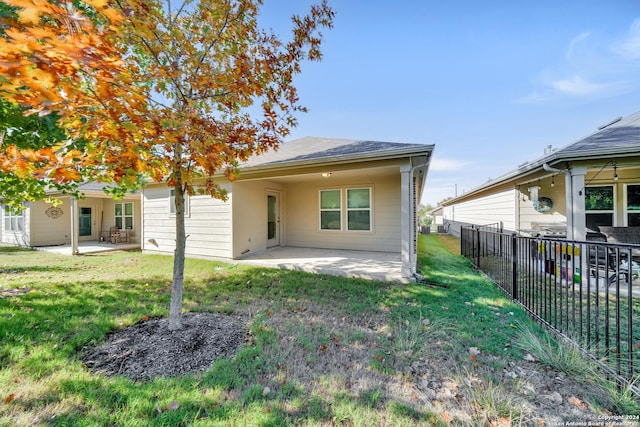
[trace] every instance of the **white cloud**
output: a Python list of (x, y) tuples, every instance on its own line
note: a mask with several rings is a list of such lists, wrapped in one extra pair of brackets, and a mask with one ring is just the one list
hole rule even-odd
[(569, 61), (573, 58), (574, 54), (579, 50), (579, 45), (590, 37), (591, 32), (583, 32), (571, 40), (568, 47), (566, 56)]
[(534, 86), (529, 94), (515, 100), (516, 103), (527, 104), (536, 104), (545, 103), (569, 97), (574, 98), (592, 99), (618, 96), (636, 91), (640, 85), (640, 17), (630, 25), (627, 35), (621, 39), (606, 38), (606, 35), (585, 31), (578, 34), (569, 41), (565, 48), (564, 61), (544, 67), (534, 80)]
[(640, 59), (640, 19), (635, 19), (630, 28), (627, 37), (619, 42), (614, 43), (612, 48), (614, 52), (624, 59), (633, 60)]
[(600, 84), (591, 82), (578, 75), (575, 75), (567, 79), (552, 81), (549, 85), (559, 92), (571, 95), (581, 96), (582, 95), (589, 95), (605, 89), (607, 85), (605, 84)]
[(454, 171), (461, 170), (468, 166), (470, 162), (465, 162), (457, 160), (449, 159), (434, 158), (430, 163), (429, 171)]

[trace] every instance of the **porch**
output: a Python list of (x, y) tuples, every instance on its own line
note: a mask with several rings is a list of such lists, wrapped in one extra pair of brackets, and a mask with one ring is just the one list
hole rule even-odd
[(318, 274), (325, 274), (343, 277), (358, 278), (388, 282), (406, 283), (410, 280), (401, 276), (402, 262), (400, 253), (347, 250), (324, 249), (297, 247), (276, 247), (259, 254), (251, 255), (233, 262), (268, 267), (301, 271)]
[[(114, 244), (105, 242), (91, 241), (83, 241), (77, 243), (78, 249), (78, 254), (91, 254), (122, 250), (126, 251), (133, 250), (140, 250), (140, 243), (124, 243)], [(47, 252), (64, 255), (73, 255), (71, 244), (64, 244), (62, 245), (48, 246), (34, 247), (34, 249)]]

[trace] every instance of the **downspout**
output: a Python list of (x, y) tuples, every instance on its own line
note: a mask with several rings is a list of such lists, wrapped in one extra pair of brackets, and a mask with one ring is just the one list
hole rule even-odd
[(573, 240), (574, 236), (574, 222), (573, 218), (574, 214), (573, 209), (573, 181), (570, 170), (564, 169), (560, 169), (554, 168), (550, 166), (545, 162), (542, 166), (545, 171), (555, 173), (561, 173), (565, 175), (565, 181), (566, 187), (565, 191), (566, 197), (566, 202), (565, 202), (567, 213), (567, 231), (566, 236), (567, 240)]

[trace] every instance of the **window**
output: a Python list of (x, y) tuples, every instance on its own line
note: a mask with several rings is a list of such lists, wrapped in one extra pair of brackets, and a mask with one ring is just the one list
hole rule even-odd
[(347, 230), (352, 231), (371, 231), (371, 205), (370, 188), (355, 188), (353, 189), (347, 189)]
[(19, 213), (13, 212), (9, 206), (4, 206), (4, 226), (6, 231), (23, 232), (24, 230), (24, 210), (21, 210)]
[(360, 188), (332, 189), (320, 190), (320, 230), (349, 231), (372, 231), (372, 192), (370, 187)]
[(585, 188), (585, 199), (586, 225), (588, 229), (597, 230), (597, 226), (614, 226), (614, 209), (615, 205), (614, 194), (614, 190), (613, 186), (595, 186)]
[(118, 229), (124, 229), (133, 230), (134, 219), (133, 208), (133, 202), (126, 202), (124, 203), (115, 203), (115, 224)]
[(320, 230), (342, 230), (341, 212), (342, 214), (341, 204), (342, 192), (339, 188), (334, 190), (320, 190)]
[[(176, 213), (175, 202), (175, 189), (171, 189), (170, 191), (169, 206), (169, 211), (170, 215), (175, 215)], [(189, 198), (188, 194), (185, 193), (184, 198), (184, 212), (185, 216), (189, 216)]]
[(631, 184), (626, 186), (626, 203), (625, 207), (626, 213), (626, 226), (640, 226), (640, 184)]

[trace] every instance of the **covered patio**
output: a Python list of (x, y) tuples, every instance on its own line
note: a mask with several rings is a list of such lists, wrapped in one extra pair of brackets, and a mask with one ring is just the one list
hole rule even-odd
[(343, 277), (356, 278), (389, 282), (407, 283), (409, 279), (402, 277), (401, 271), (402, 267), (401, 254), (397, 253), (365, 251), (326, 249), (295, 247), (276, 247), (265, 252), (245, 257), (232, 262), (261, 266), (301, 271), (318, 274), (325, 274)]
[[(276, 247), (265, 252), (234, 260), (222, 260), (226, 262), (301, 271), (317, 274), (326, 274), (340, 277), (357, 278), (387, 282), (406, 283), (411, 280), (402, 277), (401, 271), (402, 263), (400, 253), (326, 249), (294, 247)], [(119, 251), (139, 250), (141, 245), (136, 243), (124, 244), (114, 244), (96, 241), (91, 242), (78, 242), (78, 254), (83, 255)], [(72, 248), (70, 244), (64, 245), (35, 247), (36, 250), (63, 255), (72, 255)]]
[[(89, 241), (82, 241), (77, 243), (77, 255), (99, 253), (124, 250), (126, 251), (131, 250), (140, 250), (140, 243), (127, 243), (113, 244), (105, 242)], [(33, 247), (37, 250), (64, 255), (73, 255), (72, 244), (65, 244), (63, 245)]]

